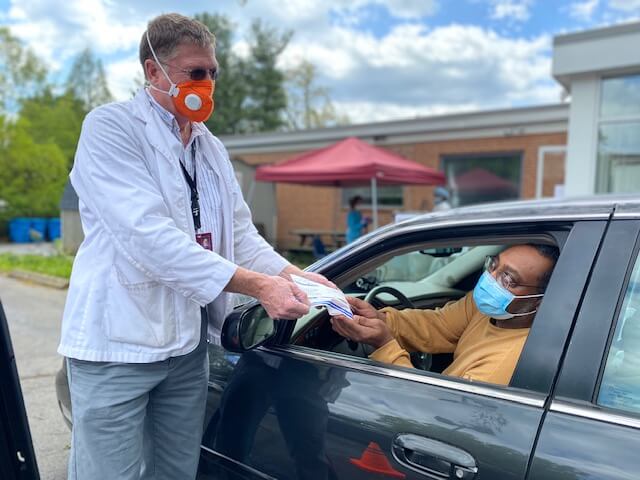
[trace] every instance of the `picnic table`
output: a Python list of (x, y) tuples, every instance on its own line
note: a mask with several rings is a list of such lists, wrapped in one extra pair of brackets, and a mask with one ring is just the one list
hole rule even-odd
[(334, 248), (338, 248), (346, 244), (345, 231), (331, 230), (303, 229), (296, 229), (290, 231), (291, 234), (299, 237), (299, 247), (311, 247), (311, 242), (314, 237), (318, 236), (327, 247)]

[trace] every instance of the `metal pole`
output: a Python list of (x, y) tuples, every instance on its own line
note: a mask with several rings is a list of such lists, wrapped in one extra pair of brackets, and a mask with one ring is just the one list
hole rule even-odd
[(375, 176), (371, 180), (371, 194), (372, 200), (373, 222), (373, 228), (374, 230), (378, 228), (378, 218), (377, 195), (377, 180)]

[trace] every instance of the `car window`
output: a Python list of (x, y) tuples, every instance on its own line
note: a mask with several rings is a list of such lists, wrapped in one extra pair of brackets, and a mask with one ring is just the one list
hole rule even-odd
[[(462, 296), (474, 286), (486, 257), (500, 252), (505, 247), (500, 245), (482, 245), (477, 246), (433, 247), (415, 250), (395, 255), (359, 274), (355, 280), (341, 287), (346, 295), (363, 297), (375, 287), (386, 286), (395, 288), (411, 300), (420, 303), (421, 299), (433, 296), (444, 295), (454, 299)], [(313, 308), (308, 314), (298, 320), (294, 329), (294, 335), (315, 318), (323, 314)], [(382, 292), (378, 297), (380, 301), (393, 305), (395, 298)]]
[[(366, 293), (379, 286), (390, 286), (397, 289), (406, 296), (410, 298), (425, 296), (429, 294), (455, 290), (466, 293), (467, 286), (462, 284), (463, 280), (481, 269), (486, 257), (500, 252), (504, 247), (497, 245), (483, 245), (479, 246), (439, 247), (422, 249), (394, 256), (368, 271), (363, 273), (351, 284), (342, 288), (346, 294), (356, 295)], [(383, 299), (392, 300), (392, 297), (383, 295)]]
[(633, 269), (625, 294), (606, 362), (597, 401), (599, 405), (633, 412), (640, 413), (640, 258), (638, 258)]
[[(365, 259), (362, 264), (343, 273), (332, 279), (349, 296), (364, 299), (377, 309), (389, 306), (400, 310), (408, 308), (413, 310), (406, 315), (396, 316), (392, 327), (396, 341), (377, 347), (375, 342), (357, 341), (345, 334), (325, 309), (314, 309), (296, 322), (289, 338), (289, 344), (359, 358), (394, 368), (409, 368), (434, 374), (442, 374), (446, 371), (451, 376), (471, 381), (508, 385), (528, 338), (529, 328), (491, 330), (499, 327), (494, 323), (488, 326), (480, 320), (474, 301), (468, 294), (472, 292), (484, 270), (487, 257), (498, 255), (510, 245), (530, 242), (535, 239), (497, 239), (493, 237), (483, 242), (479, 239), (466, 239), (461, 243), (452, 242), (415, 245), (410, 249), (405, 247), (394, 252), (386, 252)], [(493, 351), (489, 353), (489, 360), (481, 358), (480, 349), (471, 347), (474, 338), (486, 343), (491, 339)], [(521, 315), (536, 309), (532, 304), (532, 300), (524, 298), (513, 304)], [(428, 322), (430, 334), (418, 335), (420, 322)], [(549, 244), (549, 237), (538, 236), (540, 243)], [(457, 352), (458, 364), (452, 365), (454, 352)], [(429, 311), (428, 315), (419, 314), (418, 310)], [(446, 310), (433, 311), (446, 306)], [(463, 346), (458, 350), (458, 340)]]

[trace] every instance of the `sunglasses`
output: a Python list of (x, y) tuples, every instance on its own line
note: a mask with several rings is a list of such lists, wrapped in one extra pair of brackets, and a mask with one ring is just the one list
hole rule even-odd
[(173, 65), (164, 63), (169, 66), (186, 74), (189, 75), (190, 79), (194, 81), (201, 81), (206, 79), (208, 74), (214, 82), (217, 78), (219, 73), (218, 68), (208, 69), (203, 68), (199, 67), (191, 69), (183, 69)]

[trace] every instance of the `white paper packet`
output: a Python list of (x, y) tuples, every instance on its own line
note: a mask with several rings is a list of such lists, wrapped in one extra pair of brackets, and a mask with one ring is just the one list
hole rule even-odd
[(330, 315), (334, 316), (339, 315), (343, 315), (349, 318), (353, 318), (353, 314), (343, 292), (340, 290), (326, 286), (308, 279), (295, 275), (291, 275), (291, 278), (298, 287), (305, 292), (310, 302), (311, 306), (322, 306), (326, 307)]

